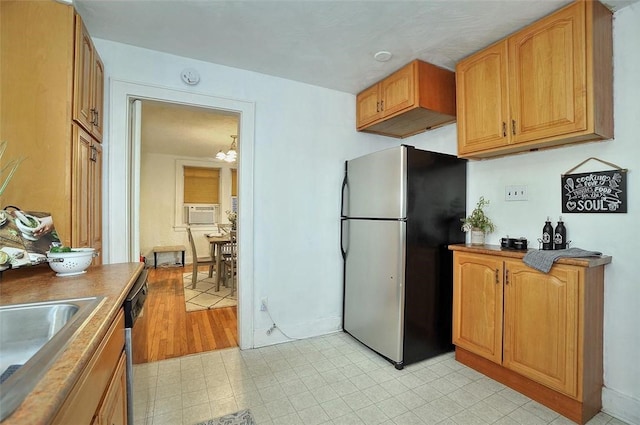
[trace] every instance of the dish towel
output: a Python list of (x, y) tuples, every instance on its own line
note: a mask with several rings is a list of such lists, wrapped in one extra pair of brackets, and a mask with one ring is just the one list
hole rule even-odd
[(567, 248), (569, 249), (555, 250), (529, 250), (523, 259), (524, 263), (533, 268), (548, 274), (553, 264), (558, 258), (567, 257), (580, 257), (601, 256), (602, 252), (584, 250), (579, 248)]

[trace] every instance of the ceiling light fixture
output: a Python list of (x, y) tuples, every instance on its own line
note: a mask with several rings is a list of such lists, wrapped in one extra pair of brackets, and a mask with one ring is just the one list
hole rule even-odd
[(380, 51), (376, 53), (375, 52), (374, 57), (375, 59), (380, 62), (385, 62), (390, 60), (392, 56), (392, 55), (390, 52), (386, 51)]
[(225, 154), (221, 149), (216, 155), (216, 159), (221, 160), (228, 162), (235, 162), (237, 159), (237, 147), (236, 140), (238, 136), (236, 135), (232, 135), (230, 136), (233, 140), (228, 151)]

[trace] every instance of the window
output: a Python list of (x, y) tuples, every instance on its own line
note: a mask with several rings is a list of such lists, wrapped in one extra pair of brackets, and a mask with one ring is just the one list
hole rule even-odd
[(220, 171), (219, 169), (200, 167), (184, 166), (184, 195), (183, 202), (186, 204), (219, 204), (219, 189)]
[(237, 169), (231, 169), (231, 194), (233, 197), (237, 197)]

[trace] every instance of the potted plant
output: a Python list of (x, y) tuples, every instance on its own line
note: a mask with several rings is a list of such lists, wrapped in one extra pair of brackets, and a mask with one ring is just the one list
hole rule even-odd
[(228, 210), (226, 211), (227, 217), (228, 219), (231, 224), (231, 228), (232, 230), (236, 230), (237, 228), (237, 213), (233, 211)]
[(483, 196), (481, 196), (475, 208), (469, 216), (461, 220), (463, 224), (461, 229), (466, 232), (471, 232), (471, 244), (478, 245), (484, 245), (485, 233), (490, 233), (495, 230), (495, 226), (489, 217), (485, 214), (484, 209), (485, 206), (489, 205), (489, 200), (485, 200)]

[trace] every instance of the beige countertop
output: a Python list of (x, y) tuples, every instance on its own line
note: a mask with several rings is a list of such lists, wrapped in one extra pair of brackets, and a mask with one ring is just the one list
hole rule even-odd
[[(449, 245), (449, 249), (453, 251), (459, 251), (482, 254), (486, 254), (511, 258), (522, 259), (526, 253), (534, 249), (523, 250), (505, 249), (498, 245), (482, 245), (460, 244), (456, 244), (454, 245)], [(558, 258), (554, 263), (561, 264), (572, 265), (590, 268), (611, 263), (613, 257), (609, 256), (604, 255), (597, 257), (565, 258)]]
[(15, 304), (96, 296), (104, 297), (101, 303), (78, 331), (67, 347), (56, 360), (53, 365), (14, 413), (3, 421), (1, 425), (34, 424), (46, 424), (50, 422), (70, 392), (81, 373), (96, 350), (123, 303), (125, 297), (143, 268), (143, 263), (124, 263), (91, 267), (85, 274), (67, 277), (58, 277), (46, 264), (29, 269), (12, 270), (4, 272), (0, 281), (0, 305)]

